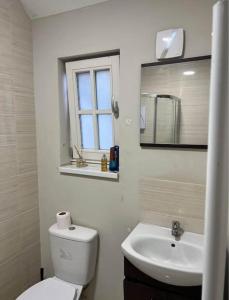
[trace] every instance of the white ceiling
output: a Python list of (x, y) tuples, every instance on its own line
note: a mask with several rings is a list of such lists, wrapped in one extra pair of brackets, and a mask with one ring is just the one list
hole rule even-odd
[(81, 8), (87, 6), (93, 5), (101, 2), (110, 1), (108, 0), (21, 0), (22, 3), (27, 13), (31, 19), (34, 19), (52, 15)]

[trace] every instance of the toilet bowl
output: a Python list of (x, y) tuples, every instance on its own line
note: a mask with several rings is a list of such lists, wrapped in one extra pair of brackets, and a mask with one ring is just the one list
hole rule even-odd
[(97, 253), (98, 235), (96, 230), (84, 227), (73, 225), (66, 229), (59, 229), (56, 223), (49, 228), (49, 232), (51, 249), (51, 254), (54, 271), (55, 276), (44, 280), (32, 286), (19, 296), (16, 300), (79, 300), (83, 287), (87, 285), (92, 279), (95, 273), (95, 269)]

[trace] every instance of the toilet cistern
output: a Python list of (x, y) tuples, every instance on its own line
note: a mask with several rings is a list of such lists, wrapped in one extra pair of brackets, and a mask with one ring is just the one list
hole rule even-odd
[(93, 278), (95, 273), (98, 243), (98, 232), (93, 229), (71, 224), (71, 226), (65, 229), (60, 229), (56, 223), (49, 228), (50, 245), (51, 255), (54, 272), (54, 277), (46, 279), (36, 284), (28, 289), (15, 300), (80, 300), (82, 289), (87, 285), (88, 285)]

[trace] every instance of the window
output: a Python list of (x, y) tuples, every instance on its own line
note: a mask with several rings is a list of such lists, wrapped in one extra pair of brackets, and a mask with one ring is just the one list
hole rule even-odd
[(119, 56), (106, 57), (76, 61), (66, 63), (66, 69), (68, 89), (69, 110), (70, 118), (71, 142), (73, 149), (73, 158), (78, 157), (74, 146), (75, 145), (80, 149), (85, 159), (90, 160), (100, 160), (103, 153), (109, 154), (109, 148), (118, 143), (117, 124), (117, 120), (118, 116), (114, 112), (117, 107), (118, 96), (119, 62)]

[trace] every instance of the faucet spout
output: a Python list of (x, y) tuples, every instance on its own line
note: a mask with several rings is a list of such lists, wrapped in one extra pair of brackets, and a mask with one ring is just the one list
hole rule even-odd
[(175, 220), (173, 221), (172, 222), (172, 229), (171, 233), (173, 237), (174, 236), (176, 240), (180, 240), (181, 237), (184, 232), (184, 230), (181, 226), (180, 222)]

